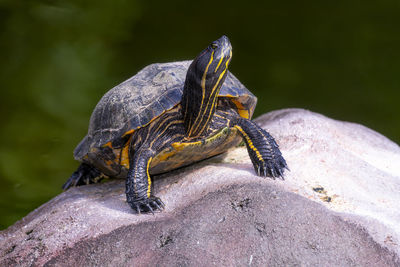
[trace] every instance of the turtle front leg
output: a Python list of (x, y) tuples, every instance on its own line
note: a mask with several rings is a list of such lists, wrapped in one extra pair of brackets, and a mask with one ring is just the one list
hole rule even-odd
[(154, 211), (163, 209), (165, 205), (159, 198), (152, 195), (152, 191), (151, 178), (149, 174), (149, 169), (153, 154), (149, 149), (141, 149), (138, 151), (136, 151), (130, 159), (130, 166), (126, 181), (126, 193), (127, 201), (131, 208), (137, 213), (147, 213), (149, 212), (154, 213)]
[(242, 136), (246, 144), (248, 152), (256, 172), (260, 176), (269, 176), (274, 178), (279, 177), (283, 178), (284, 168), (288, 169), (287, 164), (280, 151), (278, 145), (272, 136), (266, 131), (260, 127), (254, 122), (248, 119), (242, 118), (237, 118), (231, 122), (231, 126), (236, 128)]

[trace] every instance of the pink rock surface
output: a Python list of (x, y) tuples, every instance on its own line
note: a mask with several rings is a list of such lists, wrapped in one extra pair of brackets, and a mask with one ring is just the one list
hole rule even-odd
[(134, 215), (125, 201), (124, 180), (113, 180), (107, 183), (74, 188), (57, 196), (9, 228), (0, 232), (0, 266), (14, 265), (19, 266), (149, 266), (158, 265), (221, 266), (244, 265), (265, 266), (302, 265), (343, 266), (399, 266), (399, 210), (394, 203), (399, 203), (400, 181), (399, 167), (400, 151), (398, 146), (381, 135), (360, 125), (336, 121), (315, 113), (298, 109), (291, 109), (271, 112), (259, 118), (258, 123), (276, 137), (291, 170), (285, 175), (286, 181), (265, 179), (256, 176), (244, 147), (238, 147), (225, 154), (179, 170), (157, 176), (154, 183), (156, 195), (162, 198), (166, 205), (166, 211), (153, 215)]

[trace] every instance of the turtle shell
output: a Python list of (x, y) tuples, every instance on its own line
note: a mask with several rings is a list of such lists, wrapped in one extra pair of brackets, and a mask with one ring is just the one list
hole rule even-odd
[[(91, 116), (88, 133), (74, 151), (74, 158), (80, 161), (94, 148), (99, 148), (110, 142), (120, 139), (128, 133), (146, 125), (162, 113), (172, 108), (181, 101), (186, 74), (191, 61), (180, 61), (182, 62), (162, 63), (151, 64), (140, 71), (134, 76), (108, 91), (101, 99), (96, 106)], [(252, 116), (257, 100), (257, 98), (248, 90), (244, 86), (232, 73), (228, 72), (226, 79), (221, 88), (219, 97), (228, 97), (236, 107), (241, 116), (249, 118)]]

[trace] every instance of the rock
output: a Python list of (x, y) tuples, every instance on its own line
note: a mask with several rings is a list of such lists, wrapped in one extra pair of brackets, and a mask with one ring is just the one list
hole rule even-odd
[(75, 188), (61, 194), (40, 207), (12, 226), (0, 233), (0, 266), (16, 265), (21, 266), (87, 266), (122, 266), (187, 265), (191, 266), (228, 265), (280, 266), (285, 265), (364, 266), (400, 266), (400, 208), (400, 147), (385, 137), (361, 125), (333, 120), (318, 114), (299, 109), (288, 109), (271, 112), (257, 119), (258, 123), (275, 136), (287, 161), (291, 171), (286, 173), (285, 181), (259, 178), (255, 174), (245, 147), (234, 148), (227, 153), (188, 167), (157, 176), (154, 183), (156, 195), (162, 198), (167, 206), (164, 212), (153, 215), (134, 215), (125, 201), (124, 180), (112, 180), (106, 183)]

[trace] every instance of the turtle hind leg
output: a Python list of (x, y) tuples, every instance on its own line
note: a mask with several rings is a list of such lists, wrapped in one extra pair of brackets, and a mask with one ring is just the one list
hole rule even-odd
[(250, 120), (242, 118), (238, 118), (232, 122), (232, 126), (238, 129), (246, 144), (248, 152), (256, 172), (260, 176), (269, 176), (275, 178), (280, 177), (283, 179), (284, 168), (289, 169), (286, 162), (282, 155), (278, 145), (272, 136), (266, 131), (260, 127), (254, 122)]
[(63, 190), (66, 190), (71, 187), (90, 184), (96, 183), (101, 181), (102, 179), (102, 173), (94, 167), (88, 164), (82, 163), (78, 168), (70, 177), (64, 184), (62, 187)]

